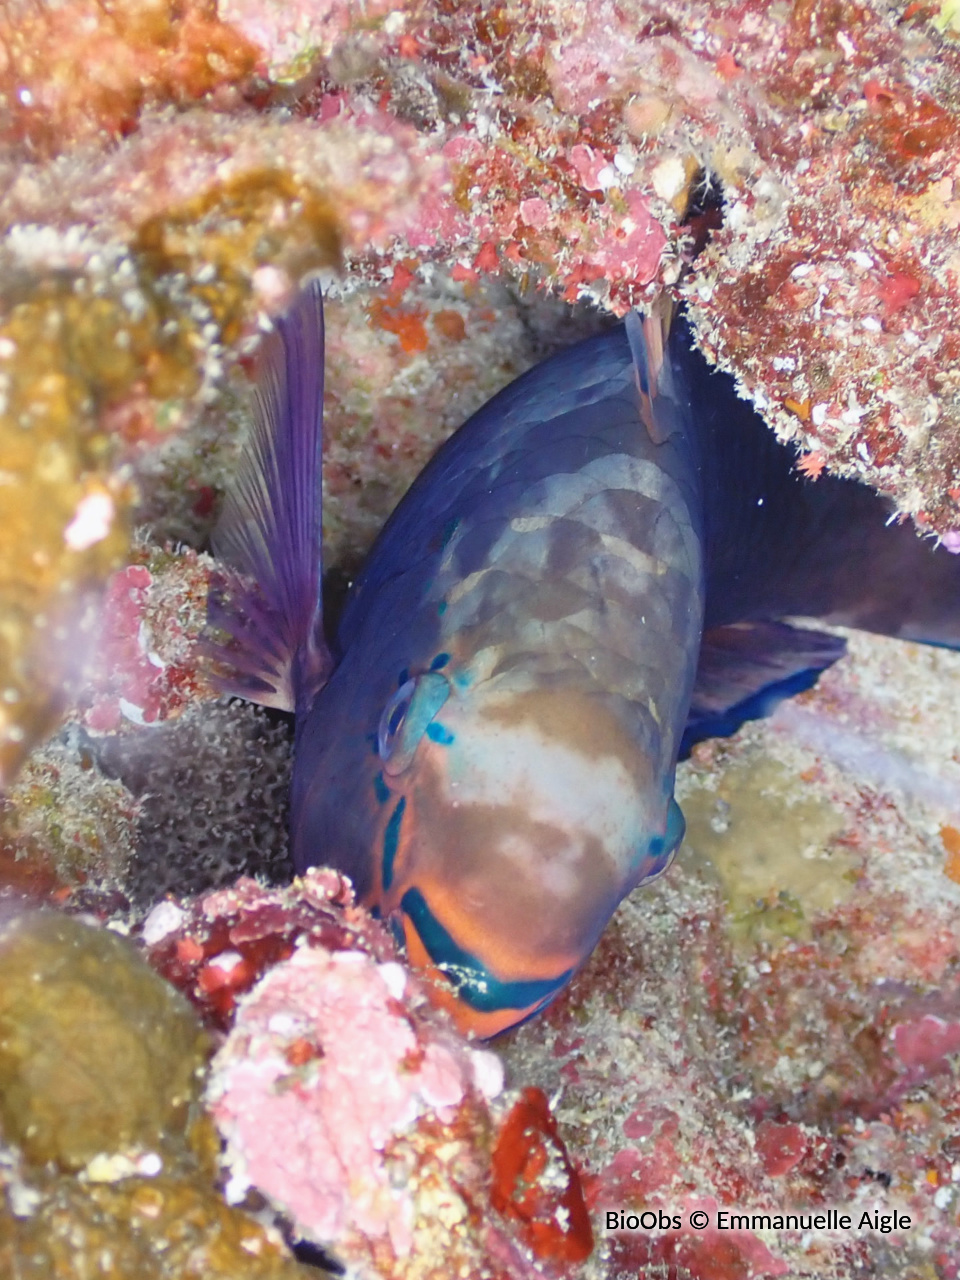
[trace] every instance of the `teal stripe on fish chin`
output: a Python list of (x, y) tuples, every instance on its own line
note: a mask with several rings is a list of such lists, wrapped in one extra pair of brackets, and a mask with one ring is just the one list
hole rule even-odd
[(489, 1013), (504, 1010), (529, 1010), (535, 1004), (538, 1010), (553, 998), (571, 978), (573, 970), (566, 970), (555, 978), (526, 981), (500, 981), (475, 957), (461, 947), (435, 917), (420, 891), (411, 887), (401, 899), (401, 909), (411, 922), (433, 963), (448, 976), (460, 999), (478, 1012)]

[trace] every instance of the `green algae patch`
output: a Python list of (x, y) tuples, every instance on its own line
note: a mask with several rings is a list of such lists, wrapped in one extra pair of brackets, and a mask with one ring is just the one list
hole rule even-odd
[(832, 805), (813, 797), (793, 773), (779, 763), (748, 750), (746, 755), (728, 759), (716, 776), (688, 775), (682, 806), (687, 825), (685, 841), (687, 855), (709, 878), (719, 882), (728, 905), (727, 919), (732, 941), (751, 947), (756, 943), (809, 938), (812, 918), (846, 901), (854, 887), (857, 863), (855, 856), (836, 842), (845, 824), (842, 816)]
[(95, 1159), (116, 1154), (161, 1151), (172, 1142), (183, 1142), (208, 1048), (207, 1038), (188, 1003), (148, 968), (128, 942), (114, 934), (47, 911), (15, 917), (0, 937), (0, 1123), (4, 1138), (18, 1146), (29, 1164), (55, 1163), (61, 1170), (82, 1170)]

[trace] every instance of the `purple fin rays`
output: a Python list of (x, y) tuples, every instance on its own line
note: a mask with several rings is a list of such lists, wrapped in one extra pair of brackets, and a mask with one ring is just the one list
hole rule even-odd
[(213, 539), (213, 552), (226, 569), (212, 586), (208, 614), (210, 625), (228, 634), (228, 643), (209, 646), (221, 689), (282, 710), (305, 710), (329, 675), (332, 660), (323, 637), (321, 594), (321, 480), (324, 344), (322, 293), (316, 280), (301, 291), (291, 307), (261, 344), (253, 418), (234, 484), (229, 491)]

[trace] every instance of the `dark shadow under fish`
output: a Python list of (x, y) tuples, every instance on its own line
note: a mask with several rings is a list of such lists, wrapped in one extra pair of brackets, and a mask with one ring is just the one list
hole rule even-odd
[(827, 477), (811, 483), (796, 473), (793, 454), (694, 348), (682, 317), (665, 338), (658, 320), (635, 317), (538, 365), (491, 400), (437, 452), (388, 521), (350, 595), (332, 655), (324, 644), (320, 611), (320, 453), (323, 347), (321, 296), (313, 284), (266, 342), (253, 433), (215, 539), (218, 555), (255, 583), (214, 602), (211, 619), (234, 636), (225, 654), (233, 691), (297, 712), (291, 839), (295, 865), (333, 864), (351, 876), (360, 898), (390, 921), (414, 963), (434, 971), (460, 1027), (489, 1037), (544, 1008), (587, 957), (623, 895), (666, 870), (684, 831), (673, 793), (677, 756), (700, 736), (732, 732), (745, 717), (765, 713), (777, 697), (807, 686), (844, 651), (842, 639), (779, 622), (795, 614), (936, 644), (960, 644), (960, 562), (889, 519), (888, 505), (863, 485)]

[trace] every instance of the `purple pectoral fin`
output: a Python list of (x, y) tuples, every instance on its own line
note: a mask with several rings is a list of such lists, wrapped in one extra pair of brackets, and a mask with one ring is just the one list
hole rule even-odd
[(747, 720), (768, 715), (779, 701), (813, 686), (820, 673), (844, 655), (846, 644), (842, 638), (822, 632), (797, 628), (777, 621), (743, 622), (709, 630), (703, 636), (693, 697), (681, 748), (682, 759), (696, 742), (708, 737), (729, 736)]
[(317, 281), (308, 285), (262, 343), (250, 433), (212, 541), (214, 553), (228, 566), (211, 592), (209, 622), (230, 637), (229, 642), (211, 646), (223, 690), (286, 710), (305, 708), (325, 681), (332, 664), (323, 636), (321, 605), (321, 481), (323, 362), (324, 354), (322, 295)]

